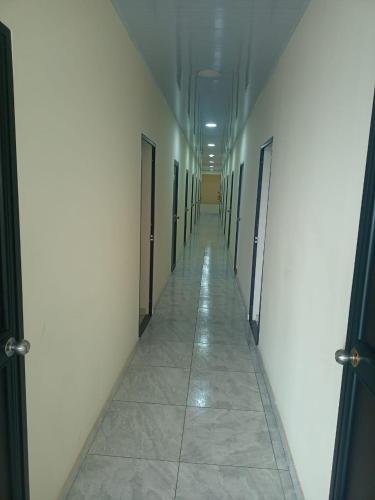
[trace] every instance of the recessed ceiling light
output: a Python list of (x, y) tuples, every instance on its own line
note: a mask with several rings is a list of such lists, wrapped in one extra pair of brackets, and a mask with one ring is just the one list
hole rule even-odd
[(215, 147), (215, 144), (211, 143), (210, 144), (209, 142), (208, 147)]
[(209, 154), (209, 157), (212, 158), (216, 155), (213, 154)]
[(217, 124), (212, 122), (209, 122), (208, 124), (207, 122), (205, 126), (209, 128), (213, 128), (217, 127)]
[(198, 74), (200, 77), (209, 78), (216, 78), (220, 77), (220, 73), (219, 72), (215, 70), (210, 68), (206, 68), (199, 71)]
[(215, 162), (211, 160), (208, 162), (212, 164)]

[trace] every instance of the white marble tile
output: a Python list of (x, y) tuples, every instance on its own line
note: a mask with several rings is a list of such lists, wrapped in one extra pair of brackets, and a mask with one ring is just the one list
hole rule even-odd
[(179, 471), (176, 500), (285, 500), (277, 471), (273, 470), (237, 467), (215, 466), (209, 465), (181, 463)]
[(201, 463), (221, 465), (233, 465), (249, 467), (276, 468), (275, 460), (264, 414), (260, 412), (187, 407), (181, 456), (183, 462)]
[(110, 406), (105, 416), (90, 450), (90, 454), (95, 454), (176, 461), (179, 457), (185, 410), (184, 406), (174, 406), (140, 403), (113, 401)]
[(114, 397), (114, 400), (156, 403), (182, 405), (186, 405), (189, 377), (189, 370), (185, 369), (166, 367), (140, 366), (133, 366), (128, 369)]
[(78, 475), (68, 496), (67, 500), (141, 500), (145, 499), (160, 500), (174, 500), (178, 465), (179, 464), (165, 461), (155, 461), (93, 455), (89, 455), (85, 459)]
[(212, 371), (208, 372), (193, 370), (191, 376), (190, 381), (188, 401), (189, 406), (205, 407), (248, 410), (263, 411), (263, 407), (257, 382), (256, 377), (254, 373), (238, 372)]

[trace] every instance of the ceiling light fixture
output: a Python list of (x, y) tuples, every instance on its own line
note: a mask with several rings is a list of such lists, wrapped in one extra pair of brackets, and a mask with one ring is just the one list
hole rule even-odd
[(209, 157), (212, 158), (216, 155), (213, 154), (209, 154)]
[(205, 78), (218, 78), (220, 77), (220, 73), (217, 71), (211, 68), (205, 68), (207, 69), (203, 69), (198, 72), (198, 76)]
[(212, 122), (209, 122), (208, 124), (207, 122), (205, 126), (209, 128), (213, 128), (217, 127), (217, 124)]
[(211, 143), (210, 144), (209, 142), (208, 147), (215, 147), (215, 144)]

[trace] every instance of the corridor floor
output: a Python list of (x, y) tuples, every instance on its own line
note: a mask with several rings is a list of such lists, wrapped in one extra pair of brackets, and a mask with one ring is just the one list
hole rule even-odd
[(228, 255), (218, 215), (203, 215), (160, 299), (153, 317), (139, 343), (70, 491), (67, 500), (292, 500), (296, 499), (284, 450), (246, 317), (246, 313)]

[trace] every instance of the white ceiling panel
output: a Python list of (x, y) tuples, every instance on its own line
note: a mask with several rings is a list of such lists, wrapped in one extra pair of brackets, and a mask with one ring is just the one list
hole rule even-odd
[[(220, 169), (227, 150), (233, 143), (238, 133), (242, 128), (256, 99), (304, 12), (310, 0), (113, 0), (114, 5), (130, 36), (142, 54), (191, 144), (202, 159), (202, 168), (208, 168), (208, 154), (214, 152), (215, 168)], [(199, 72), (207, 69), (213, 70), (218, 73), (213, 78), (199, 77)], [(210, 121), (217, 123), (216, 129), (207, 129), (204, 124)], [(207, 148), (209, 142), (216, 143), (216, 148)]]

